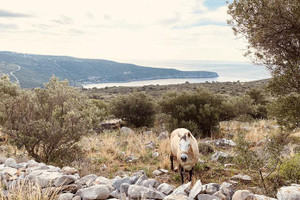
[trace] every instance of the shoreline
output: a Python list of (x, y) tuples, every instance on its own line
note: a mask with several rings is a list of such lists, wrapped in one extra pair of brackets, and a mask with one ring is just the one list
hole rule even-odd
[[(218, 77), (198, 78), (189, 78), (191, 77), (185, 78), (170, 78), (150, 79), (145, 79), (129, 81), (115, 82), (92, 83), (86, 84), (81, 84), (82, 89), (91, 89), (95, 88), (100, 89), (106, 88), (123, 87), (134, 87), (157, 86), (161, 86), (189, 84), (193, 84), (214, 83), (234, 83), (238, 82), (243, 83), (257, 82), (268, 80), (271, 78), (266, 78), (254, 80), (222, 80), (217, 80), (220, 76), (216, 76)], [(171, 83), (173, 82), (163, 84), (159, 83), (151, 83), (155, 81), (161, 82), (166, 81), (174, 81), (174, 83)], [(149, 82), (148, 84), (146, 83)]]

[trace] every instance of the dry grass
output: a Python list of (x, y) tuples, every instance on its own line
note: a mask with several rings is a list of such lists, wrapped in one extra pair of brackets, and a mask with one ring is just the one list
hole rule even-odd
[[(175, 185), (180, 185), (180, 176), (178, 172), (173, 172), (170, 170), (169, 147), (169, 139), (159, 140), (157, 136), (161, 131), (156, 130), (151, 133), (146, 133), (138, 130), (133, 134), (122, 134), (118, 131), (112, 131), (96, 135), (85, 137), (79, 142), (81, 149), (85, 151), (85, 156), (69, 165), (78, 169), (81, 176), (91, 174), (95, 174), (109, 178), (117, 176), (129, 175), (140, 170), (144, 170), (148, 177), (153, 177), (152, 171), (162, 168), (169, 170), (169, 174), (156, 178), (161, 182), (166, 182)], [(231, 133), (237, 134), (242, 131), (246, 134), (246, 139), (255, 142), (265, 139), (266, 135), (278, 132), (279, 130), (274, 121), (261, 120), (250, 123), (231, 121), (221, 123), (221, 136), (226, 137)], [(199, 179), (204, 183), (216, 182), (220, 183), (224, 181), (228, 181), (231, 176), (238, 173), (243, 173), (243, 169), (231, 168), (224, 168), (223, 164), (211, 161), (210, 154), (200, 158), (206, 162), (202, 164), (197, 165), (193, 179), (194, 182)], [(24, 151), (16, 150), (12, 145), (7, 145), (0, 148), (0, 154), (9, 157), (23, 157), (28, 158)], [(139, 159), (132, 162), (125, 161), (130, 155)], [(146, 148), (146, 144), (152, 141), (154, 144), (154, 149), (150, 149)], [(157, 158), (153, 156), (154, 151), (160, 153)], [(300, 138), (299, 132), (293, 133)], [(230, 151), (224, 149), (217, 149), (222, 151)]]
[(5, 192), (2, 191), (4, 190), (0, 190), (0, 200), (56, 200), (58, 195), (59, 189), (55, 191), (48, 189), (43, 189), (39, 187), (40, 186), (31, 182), (22, 182), (10, 188)]
[(257, 121), (251, 122), (245, 122), (231, 121), (221, 122), (220, 127), (221, 125), (222, 134), (225, 135), (229, 133), (233, 133), (244, 132), (245, 134), (245, 139), (249, 141), (255, 142), (259, 142), (261, 140), (265, 139), (268, 135), (276, 133), (280, 130), (279, 129), (275, 121), (261, 120)]
[(0, 157), (5, 158), (12, 158), (16, 159), (17, 162), (25, 162), (29, 160), (29, 157), (27, 152), (23, 149), (19, 149), (15, 146), (9, 143), (0, 143)]
[[(96, 173), (102, 175), (106, 175), (111, 174), (112, 176), (124, 173), (128, 173), (142, 169), (146, 171), (149, 176), (155, 168), (166, 168), (168, 164), (168, 140), (159, 141), (155, 133), (148, 134), (144, 133), (126, 134), (122, 134), (118, 132), (109, 132), (84, 138), (80, 141), (80, 145), (86, 153), (85, 163), (86, 162), (90, 163), (87, 165), (83, 165), (78, 162), (73, 163), (78, 166), (82, 176), (91, 173)], [(147, 149), (146, 144), (153, 141), (154, 145), (154, 149)], [(125, 160), (130, 156), (134, 157), (139, 159), (130, 162)], [(159, 157), (157, 158), (153, 157), (153, 152), (159, 152)]]

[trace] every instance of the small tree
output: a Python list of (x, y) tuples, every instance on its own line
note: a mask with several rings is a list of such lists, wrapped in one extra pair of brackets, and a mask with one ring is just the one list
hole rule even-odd
[(223, 99), (219, 96), (217, 96), (202, 88), (200, 88), (193, 92), (174, 93), (176, 92), (167, 93), (163, 98), (160, 103), (161, 108), (162, 112), (169, 115), (168, 123), (168, 127), (170, 131), (174, 130), (176, 128), (182, 127), (190, 129), (195, 135), (202, 136), (211, 136), (212, 133), (218, 129), (219, 121), (220, 121), (221, 107)]
[(155, 106), (151, 98), (146, 95), (146, 94), (142, 92), (138, 93), (136, 92), (131, 94), (119, 96), (113, 100), (110, 104), (110, 110), (113, 115), (121, 119), (126, 122), (130, 125), (132, 125), (136, 127), (147, 126), (152, 126), (154, 121), (155, 107)]
[[(284, 1), (280, 0), (233, 0), (228, 6), (228, 13), (233, 18), (228, 21), (236, 35), (244, 37), (248, 42), (248, 51), (245, 53), (256, 63), (264, 65), (271, 72), (272, 78), (269, 83), (268, 87), (272, 93), (279, 96), (278, 101), (272, 105), (272, 112), (279, 122), (283, 125), (294, 127), (299, 125), (291, 123), (298, 123), (296, 119), (300, 117), (299, 112), (288, 111), (286, 108), (295, 106), (291, 104), (286, 105), (280, 104), (285, 102), (289, 103), (296, 100), (287, 96), (289, 95), (300, 94), (300, 20), (300, 4), (299, 0), (288, 0)], [(260, 107), (260, 115), (265, 113), (265, 108)], [(282, 113), (277, 112), (275, 109), (288, 112)], [(291, 119), (291, 122), (282, 122), (286, 119)]]
[(299, 20), (300, 14), (300, 4), (299, 0), (287, 0), (283, 2), (282, 0), (234, 0), (228, 7), (228, 14), (231, 14), (232, 19), (228, 21), (236, 35), (245, 37), (248, 42), (248, 51), (245, 53), (252, 58), (254, 62), (265, 65), (270, 71), (273, 77), (272, 81), (273, 88), (276, 92), (285, 93), (295, 92), (300, 93), (300, 45), (300, 24)]
[(82, 136), (87, 134), (98, 121), (100, 116), (97, 113), (98, 109), (85, 97), (81, 95), (77, 89), (69, 86), (67, 81), (59, 81), (57, 77), (52, 77), (49, 82), (45, 85), (45, 89), (36, 89), (33, 91), (21, 91), (7, 107), (5, 111), (4, 119), (2, 123), (6, 130), (10, 132), (16, 136), (14, 140), (15, 144), (19, 147), (24, 147), (28, 153), (38, 161), (42, 161), (48, 163), (55, 162), (59, 164), (71, 161), (74, 157), (74, 153), (80, 153), (76, 145)]
[(268, 110), (270, 115), (276, 118), (278, 124), (283, 126), (290, 130), (292, 130), (300, 127), (300, 95), (295, 94), (293, 95), (280, 97), (275, 101), (269, 105)]

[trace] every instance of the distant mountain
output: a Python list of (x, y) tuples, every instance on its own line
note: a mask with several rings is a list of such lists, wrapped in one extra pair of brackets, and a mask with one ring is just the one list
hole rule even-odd
[(119, 63), (113, 61), (98, 59), (85, 59), (63, 56), (56, 56), (25, 54), (2, 51), (0, 51), (0, 74), (5, 73), (10, 75), (11, 80), (19, 82), (22, 88), (26, 88), (43, 87), (43, 84), (46, 83), (53, 74), (61, 79), (68, 79), (71, 85), (76, 86), (81, 86), (81, 84), (107, 82), (123, 82), (141, 80), (161, 79), (172, 78), (207, 78), (216, 77), (219, 75), (215, 72), (203, 71), (182, 71), (174, 69), (156, 68), (139, 66), (132, 64)]

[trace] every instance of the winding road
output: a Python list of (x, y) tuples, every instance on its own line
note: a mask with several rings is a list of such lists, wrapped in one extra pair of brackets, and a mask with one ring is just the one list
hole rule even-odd
[(21, 67), (19, 65), (15, 65), (19, 68), (18, 69), (10, 72), (10, 75), (15, 78), (18, 84), (19, 84), (19, 80), (13, 73), (21, 70)]

